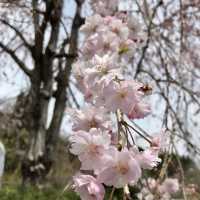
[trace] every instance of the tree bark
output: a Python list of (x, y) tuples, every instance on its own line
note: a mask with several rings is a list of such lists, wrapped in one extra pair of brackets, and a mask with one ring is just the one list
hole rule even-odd
[[(33, 20), (35, 24), (35, 39), (34, 50), (32, 54), (35, 63), (34, 70), (34, 74), (31, 80), (32, 87), (29, 95), (31, 100), (30, 105), (27, 112), (31, 115), (30, 118), (34, 122), (28, 125), (27, 129), (30, 133), (30, 139), (29, 143), (30, 145), (22, 164), (22, 175), (24, 183), (28, 181), (34, 184), (36, 184), (41, 181), (45, 177), (49, 170), (51, 166), (51, 162), (46, 159), (47, 156), (45, 155), (46, 149), (46, 143), (47, 121), (48, 117), (49, 103), (52, 97), (53, 93), (53, 69), (54, 51), (57, 47), (58, 40), (59, 36), (60, 23), (62, 14), (63, 2), (62, 0), (58, 1), (46, 1), (46, 12), (43, 20), (40, 26), (39, 22), (38, 17), (34, 12)], [(44, 46), (45, 32), (48, 25), (52, 26), (49, 40), (46, 48), (44, 51)], [(37, 7), (37, 2), (33, 0), (33, 6)]]
[[(28, 111), (26, 111), (27, 115), (30, 115), (29, 119), (34, 121), (28, 125), (27, 129), (30, 133), (30, 145), (22, 164), (22, 171), (23, 183), (29, 182), (36, 184), (44, 180), (50, 169), (54, 160), (54, 150), (58, 141), (60, 128), (64, 113), (67, 97), (67, 89), (69, 81), (69, 77), (71, 72), (71, 67), (76, 57), (74, 56), (65, 57), (65, 62), (60, 62), (58, 67), (59, 71), (57, 76), (54, 81), (53, 67), (55, 56), (55, 50), (57, 47), (59, 35), (59, 30), (61, 18), (62, 16), (63, 0), (47, 1), (47, 10), (41, 25), (37, 24), (35, 26), (35, 43), (33, 53), (35, 64), (33, 75), (31, 82), (32, 87), (30, 91), (29, 98), (30, 99)], [(69, 43), (69, 48), (68, 55), (77, 55), (78, 32), (80, 27), (84, 21), (81, 17), (81, 9), (82, 3), (78, 2), (75, 16), (73, 20), (70, 37), (63, 41), (63, 47), (60, 53), (64, 53), (65, 44)], [(47, 127), (47, 123), (49, 103), (53, 96), (56, 100), (52, 119), (48, 128)], [(51, 32), (48, 44), (44, 52), (44, 46), (43, 48), (45, 30), (48, 24), (51, 26)], [(56, 80), (57, 82), (57, 90), (53, 92), (53, 85)], [(35, 23), (38, 23), (38, 17), (34, 16)], [(33, 6), (37, 6), (36, 1)]]

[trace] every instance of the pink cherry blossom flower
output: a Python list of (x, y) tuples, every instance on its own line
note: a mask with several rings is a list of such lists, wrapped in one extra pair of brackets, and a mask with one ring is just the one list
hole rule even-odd
[(106, 16), (102, 19), (104, 19), (104, 23), (106, 26), (110, 26), (109, 25), (112, 21), (113, 20), (117, 18), (114, 16), (108, 16), (110, 15)]
[(131, 155), (132, 153), (133, 158), (137, 159), (141, 167), (141, 168), (146, 169), (152, 169), (158, 165), (161, 161), (161, 160), (158, 156), (158, 152), (155, 150), (151, 148), (145, 150), (140, 152), (139, 151), (137, 147), (133, 147), (130, 149)]
[(101, 168), (103, 162), (104, 164), (107, 156), (104, 156), (105, 152), (110, 148), (111, 141), (111, 137), (107, 132), (103, 132), (99, 129), (94, 129), (94, 128), (87, 132), (83, 131), (79, 131), (73, 134), (69, 139), (71, 143), (71, 147), (70, 152), (73, 154), (78, 156), (80, 161), (81, 161), (81, 169), (84, 170), (98, 170), (98, 168)]
[(121, 21), (120, 19), (114, 18), (115, 19), (111, 20), (109, 26), (112, 32), (114, 32), (119, 38), (123, 40), (127, 40), (129, 35), (129, 30), (126, 24)]
[(101, 57), (102, 56), (95, 55), (92, 61), (91, 65), (92, 67), (90, 68), (101, 68), (112, 69), (119, 68), (118, 64), (116, 63), (117, 61), (117, 56), (115, 55), (111, 55), (107, 54), (105, 55)]
[(91, 2), (92, 8), (95, 12), (96, 13), (97, 13), (103, 16), (113, 15), (117, 10), (118, 4), (118, 0), (92, 0)]
[(100, 35), (96, 33), (96, 34), (91, 35), (90, 37), (86, 39), (82, 47), (82, 51), (83, 59), (91, 59), (99, 50), (99, 49), (101, 50), (103, 45), (102, 42), (102, 36), (100, 36)]
[(152, 148), (158, 151), (161, 151), (167, 148), (169, 141), (169, 132), (167, 132), (163, 130), (162, 130), (160, 134), (152, 138), (151, 143)]
[(80, 174), (73, 177), (75, 191), (79, 194), (82, 200), (104, 200), (105, 190), (102, 184), (99, 183), (93, 176)]
[(106, 32), (102, 33), (101, 39), (100, 37), (102, 44), (101, 42), (102, 46), (101, 48), (100, 51), (101, 49), (101, 54), (105, 54), (104, 55), (108, 53), (112, 53), (117, 51), (120, 43), (120, 38), (114, 33), (110, 31), (108, 31), (105, 33)]
[(81, 25), (80, 31), (81, 31), (87, 36), (89, 36), (91, 34), (97, 33), (95, 32), (97, 31), (99, 26), (103, 23), (103, 19), (100, 15), (96, 14), (92, 16), (86, 18), (86, 21), (84, 25), (82, 27)]
[(162, 184), (160, 185), (158, 189), (160, 193), (164, 193), (173, 194), (177, 192), (178, 192), (179, 188), (179, 184), (178, 179), (170, 178), (166, 178)]
[(72, 72), (76, 79), (76, 85), (79, 90), (83, 93), (86, 101), (88, 102), (92, 101), (92, 97), (93, 97), (92, 93), (88, 87), (85, 83), (84, 79), (85, 75), (85, 68), (89, 67), (89, 63), (84, 61), (79, 61), (75, 63), (74, 64), (72, 68)]
[(124, 113), (128, 115), (132, 108), (139, 102), (142, 95), (142, 94), (138, 89), (140, 86), (140, 84), (139, 84), (134, 81), (122, 81), (118, 82), (116, 81), (112, 81), (110, 84), (103, 88), (102, 94), (105, 100), (105, 107), (109, 110), (114, 112), (118, 109), (119, 109)]
[(122, 151), (118, 151), (115, 147), (109, 150), (110, 156), (110, 160), (109, 160), (101, 171), (99, 171), (97, 179), (101, 182), (109, 186), (113, 186), (117, 188), (119, 188), (123, 187), (127, 184), (132, 183), (136, 183), (141, 176), (141, 169), (138, 162), (132, 157), (130, 153), (127, 149), (123, 149)]
[(83, 109), (74, 111), (72, 114), (73, 125), (72, 128), (73, 131), (77, 131), (81, 130), (88, 131), (92, 128), (100, 128), (101, 130), (105, 130), (112, 131), (112, 122), (111, 122), (108, 114), (106, 109), (102, 107), (98, 108), (97, 108), (93, 106), (89, 106)]
[(135, 104), (128, 114), (128, 117), (131, 119), (138, 119), (146, 117), (151, 111), (150, 106), (148, 104), (141, 102), (139, 102)]
[(114, 55), (110, 57), (108, 56), (110, 55), (106, 55), (102, 57), (100, 57), (97, 55), (94, 56), (93, 63), (94, 67), (90, 68), (89, 67), (86, 71), (86, 74), (85, 81), (89, 88), (95, 92), (99, 91), (100, 88), (100, 91), (102, 87), (107, 84), (116, 77), (121, 77), (121, 71), (118, 67), (117, 69), (116, 59)]
[(143, 169), (153, 169), (151, 168), (157, 167), (157, 166), (161, 161), (161, 160), (158, 156), (158, 155), (157, 151), (154, 150), (150, 148), (145, 150), (140, 154), (140, 157), (138, 159), (140, 164)]
[(128, 15), (127, 18), (127, 25), (129, 29), (129, 39), (133, 40), (136, 43), (141, 45), (145, 41), (146, 37), (144, 34), (144, 33), (141, 29), (142, 26), (141, 25), (136, 18), (132, 15)]
[(72, 67), (72, 72), (75, 77), (76, 81), (77, 81), (77, 85), (78, 89), (84, 93), (86, 91), (86, 87), (84, 83), (85, 69), (86, 67), (87, 69), (88, 64), (86, 62), (82, 61), (78, 61), (74, 63)]
[(131, 62), (134, 56), (136, 50), (136, 46), (134, 42), (132, 40), (128, 39), (129, 40), (122, 40), (119, 45), (118, 48), (118, 53), (120, 57), (122, 63), (123, 62), (125, 64)]
[(117, 35), (110, 31), (109, 30), (107, 31), (104, 29), (100, 27), (99, 29), (100, 29), (98, 33), (95, 34), (90, 36), (85, 42), (82, 49), (82, 54), (87, 57), (86, 58), (90, 59), (96, 54), (100, 56), (102, 56), (108, 54), (115, 53), (117, 50), (120, 43), (120, 39)]

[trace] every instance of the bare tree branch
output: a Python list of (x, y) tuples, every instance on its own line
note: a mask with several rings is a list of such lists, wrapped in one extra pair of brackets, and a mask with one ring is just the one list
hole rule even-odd
[(32, 75), (32, 71), (28, 69), (26, 65), (20, 60), (13, 50), (12, 50), (5, 45), (1, 42), (0, 43), (0, 47), (8, 54), (12, 57), (12, 58), (23, 71), (27, 76), (31, 77)]
[(0, 19), (0, 23), (1, 22), (5, 25), (9, 27), (13, 30), (15, 31), (15, 32), (20, 38), (23, 42), (26, 47), (31, 51), (32, 51), (32, 47), (31, 44), (28, 43), (28, 42), (20, 31), (15, 27), (5, 20), (4, 19)]
[(147, 30), (147, 38), (146, 43), (142, 50), (142, 54), (139, 61), (137, 65), (136, 71), (134, 76), (135, 80), (140, 72), (142, 65), (143, 60), (144, 60), (147, 49), (148, 49), (151, 38), (151, 33), (153, 24), (153, 20), (156, 14), (158, 8), (162, 5), (163, 1), (161, 0), (159, 0), (153, 11), (153, 13), (151, 17), (150, 16), (149, 24)]

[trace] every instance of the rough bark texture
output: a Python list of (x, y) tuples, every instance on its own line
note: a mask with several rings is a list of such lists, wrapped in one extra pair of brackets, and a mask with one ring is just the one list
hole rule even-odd
[[(15, 51), (0, 41), (0, 48), (8, 54), (24, 72), (30, 79), (31, 86), (28, 94), (24, 98), (22, 116), (23, 126), (29, 133), (29, 143), (28, 148), (22, 163), (22, 171), (23, 183), (29, 182), (36, 184), (44, 179), (51, 167), (54, 159), (53, 153), (58, 140), (59, 132), (64, 112), (67, 99), (67, 90), (72, 63), (74, 62), (77, 54), (77, 45), (79, 28), (83, 22), (83, 20), (80, 15), (83, 1), (75, 1), (77, 5), (75, 15), (72, 23), (71, 34), (61, 41), (59, 39), (59, 35), (62, 18), (64, 4), (64, 0), (49, 0), (45, 1), (45, 12), (40, 12), (39, 0), (32, 0), (31, 6), (33, 11), (31, 16), (34, 29), (34, 41), (32, 45), (26, 40), (21, 32), (14, 26), (4, 19), (0, 19), (0, 22), (12, 29), (21, 40), (26, 48), (31, 54), (33, 61), (33, 70), (30, 70), (23, 61), (19, 59)], [(53, 117), (48, 128), (47, 126), (47, 122), (50, 99), (55, 98), (55, 106), (53, 112)], [(45, 45), (46, 41), (45, 33), (50, 30), (50, 34), (47, 45)], [(54, 83), (58, 84), (56, 90), (53, 90)], [(65, 52), (66, 45), (69, 45), (68, 52)], [(58, 42), (62, 44), (62, 48), (58, 48)], [(56, 76), (54, 72), (55, 66), (58, 72)], [(54, 61), (58, 58), (58, 62)]]
[[(59, 29), (62, 14), (63, 0), (57, 1), (49, 1), (47, 4), (47, 10), (41, 26), (35, 25), (35, 44), (33, 52), (33, 56), (35, 61), (35, 71), (32, 80), (32, 89), (30, 92), (31, 99), (34, 99), (33, 104), (31, 107), (32, 111), (32, 118), (34, 122), (31, 128), (29, 126), (30, 134), (30, 148), (27, 155), (24, 160), (22, 167), (22, 171), (24, 182), (28, 178), (34, 183), (44, 179), (44, 178), (50, 169), (54, 159), (53, 153), (58, 140), (58, 136), (64, 112), (67, 99), (66, 92), (72, 64), (76, 56), (71, 56), (65, 60), (64, 65), (61, 61), (59, 68), (60, 69), (55, 81), (57, 81), (57, 91), (52, 90), (54, 81), (53, 78), (53, 62), (55, 54), (54, 50), (57, 48)], [(82, 19), (80, 16), (81, 4), (77, 4), (77, 9), (72, 26), (71, 34), (69, 40), (69, 55), (76, 55), (77, 49), (78, 32), (79, 28), (82, 23)], [(48, 129), (46, 129), (48, 108), (49, 108), (49, 102), (53, 95), (56, 100), (52, 120)], [(49, 41), (44, 53), (43, 52), (44, 47), (40, 46), (44, 43), (44, 37), (45, 29), (48, 23), (51, 25), (51, 33)], [(67, 41), (63, 41), (63, 51)], [(35, 16), (35, 21), (37, 24), (37, 16)]]

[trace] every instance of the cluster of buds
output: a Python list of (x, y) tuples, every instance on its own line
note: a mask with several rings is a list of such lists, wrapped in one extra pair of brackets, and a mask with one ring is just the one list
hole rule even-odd
[(152, 200), (156, 199), (163, 200), (170, 200), (172, 199), (172, 195), (178, 192), (179, 190), (179, 184), (178, 179), (174, 178), (166, 178), (161, 184), (160, 181), (152, 178), (148, 178), (147, 180), (142, 181), (143, 183), (143, 187), (139, 194), (137, 195), (139, 200)]

